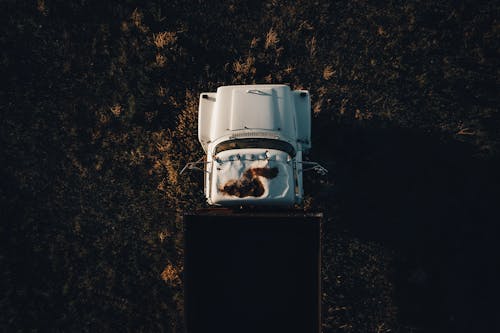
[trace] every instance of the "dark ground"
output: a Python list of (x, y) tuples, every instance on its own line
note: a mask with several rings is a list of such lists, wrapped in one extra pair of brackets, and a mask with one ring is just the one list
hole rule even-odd
[(311, 157), (329, 168), (329, 177), (306, 176), (306, 210), (323, 210), (327, 216), (323, 243), (323, 328), (325, 332), (499, 332), (497, 288), (499, 261), (497, 248), (500, 171), (499, 146), (499, 2), (490, 1), (372, 1), (189, 1), (20, 1), (0, 1), (2, 88), (0, 94), (1, 200), (0, 251), (0, 327), (2, 331), (182, 331), (182, 229), (179, 212), (203, 206), (200, 175), (178, 176), (183, 163), (203, 156), (196, 138), (197, 95), (221, 85), (274, 82), (309, 89), (312, 95), (314, 139)]

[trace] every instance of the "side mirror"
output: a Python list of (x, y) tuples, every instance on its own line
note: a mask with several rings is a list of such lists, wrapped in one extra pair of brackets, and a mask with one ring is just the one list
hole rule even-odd
[(328, 170), (316, 162), (303, 162), (305, 161), (301, 162), (304, 168), (303, 167), (303, 172), (310, 171), (314, 171), (319, 174), (319, 175), (324, 176), (328, 174)]

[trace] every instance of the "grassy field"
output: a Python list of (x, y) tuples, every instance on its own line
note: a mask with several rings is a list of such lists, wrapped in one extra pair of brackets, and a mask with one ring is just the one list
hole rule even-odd
[(491, 332), (500, 329), (493, 305), (498, 253), (493, 237), (497, 230), (500, 175), (499, 96), (500, 5), (493, 1), (343, 1), (97, 1), (1, 0), (0, 59), (3, 85), (0, 94), (1, 199), (0, 248), (0, 331), (147, 331), (182, 332), (182, 212), (204, 206), (201, 177), (196, 174), (178, 176), (183, 164), (203, 156), (196, 137), (198, 94), (226, 84), (281, 83), (311, 91), (313, 110), (313, 149), (310, 157), (330, 169), (328, 177), (306, 176), (306, 198), (304, 209), (325, 211), (323, 274), (323, 332)]

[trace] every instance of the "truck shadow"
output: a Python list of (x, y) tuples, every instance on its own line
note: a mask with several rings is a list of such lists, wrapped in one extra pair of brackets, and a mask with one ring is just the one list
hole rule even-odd
[(497, 232), (500, 160), (488, 160), (479, 156), (471, 144), (452, 140), (443, 140), (426, 133), (394, 128), (337, 128), (315, 133), (333, 133), (326, 142), (314, 142), (314, 158), (326, 163), (331, 172), (326, 182), (310, 176), (312, 183), (305, 193), (319, 192), (315, 199), (333, 221), (325, 227), (326, 246), (334, 233), (342, 231), (354, 238), (377, 243), (392, 253), (391, 272), (394, 300), (398, 310), (397, 322), (402, 332), (448, 332), (497, 331), (499, 323), (495, 319), (493, 290), (497, 282), (495, 272), (498, 266), (498, 253), (494, 236)]

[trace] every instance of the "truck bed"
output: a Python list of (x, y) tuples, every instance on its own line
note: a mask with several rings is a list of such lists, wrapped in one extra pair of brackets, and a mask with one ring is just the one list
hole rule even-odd
[(321, 214), (307, 214), (298, 211), (266, 212), (234, 211), (227, 209), (212, 209), (184, 215), (185, 237), (185, 265), (184, 274), (185, 296), (185, 319), (186, 329), (188, 333), (209, 332), (289, 332), (312, 333), (320, 331), (320, 232)]

